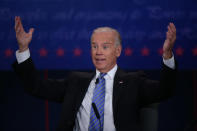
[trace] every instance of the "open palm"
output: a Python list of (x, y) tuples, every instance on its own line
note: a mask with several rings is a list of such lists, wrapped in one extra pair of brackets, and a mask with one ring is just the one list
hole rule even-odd
[(166, 33), (166, 39), (163, 45), (163, 53), (164, 59), (165, 57), (168, 58), (172, 56), (172, 49), (175, 43), (176, 39), (176, 28), (174, 24), (172, 23), (171, 22), (168, 26), (168, 31)]
[(32, 35), (34, 31), (34, 30), (35, 29), (31, 28), (28, 33), (24, 31), (24, 30), (21, 20), (19, 16), (16, 16), (15, 19), (15, 27), (16, 37), (19, 47), (19, 51), (21, 52), (26, 50), (27, 48), (28, 50), (29, 43), (30, 43), (32, 39)]

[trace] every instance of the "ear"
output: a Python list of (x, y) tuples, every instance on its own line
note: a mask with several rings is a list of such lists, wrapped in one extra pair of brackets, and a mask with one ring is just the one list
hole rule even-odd
[(116, 56), (117, 58), (121, 55), (122, 47), (123, 46), (119, 45), (116, 47)]

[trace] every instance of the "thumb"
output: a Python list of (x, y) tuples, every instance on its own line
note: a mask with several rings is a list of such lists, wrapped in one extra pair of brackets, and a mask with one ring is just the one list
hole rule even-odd
[(32, 35), (34, 31), (34, 28), (30, 28), (28, 34), (31, 34)]

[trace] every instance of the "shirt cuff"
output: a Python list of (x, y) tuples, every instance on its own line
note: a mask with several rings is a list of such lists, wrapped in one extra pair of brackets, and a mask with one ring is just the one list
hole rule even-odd
[(23, 62), (29, 58), (30, 58), (30, 52), (28, 48), (26, 51), (21, 52), (20, 53), (18, 49), (16, 52), (16, 57), (18, 64), (22, 63)]
[(175, 62), (174, 57), (173, 55), (170, 59), (166, 60), (163, 58), (163, 61), (166, 66), (172, 69), (175, 69)]

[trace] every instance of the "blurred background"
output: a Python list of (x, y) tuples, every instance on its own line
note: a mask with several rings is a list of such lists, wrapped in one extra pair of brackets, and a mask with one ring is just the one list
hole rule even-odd
[(162, 59), (162, 47), (169, 22), (173, 22), (176, 26), (177, 30), (177, 40), (174, 49), (174, 55), (178, 63), (179, 70), (178, 74), (176, 91), (174, 96), (168, 100), (159, 104), (154, 104), (142, 110), (142, 123), (144, 123), (144, 131), (169, 131), (194, 130), (195, 121), (197, 117), (197, 22), (197, 0), (191, 0), (119, 0), (27, 0), (0, 0), (0, 42), (1, 46), (0, 51), (0, 83), (1, 105), (0, 110), (2, 115), (0, 130), (5, 131), (17, 130), (40, 131), (52, 131), (56, 129), (61, 109), (61, 104), (53, 103), (46, 100), (41, 100), (25, 94), (21, 85), (10, 65), (15, 61), (15, 53), (17, 46), (14, 29), (14, 17), (20, 15), (25, 29), (27, 32), (31, 27), (35, 28), (32, 41), (30, 45), (31, 55), (43, 79), (49, 78), (59, 78), (66, 77), (67, 73), (74, 70), (87, 71), (94, 70), (90, 55), (90, 37), (93, 29), (102, 26), (109, 26), (118, 30), (122, 37), (123, 50), (118, 62), (118, 65), (123, 69), (129, 71), (143, 70), (153, 79), (159, 79), (159, 75)]

